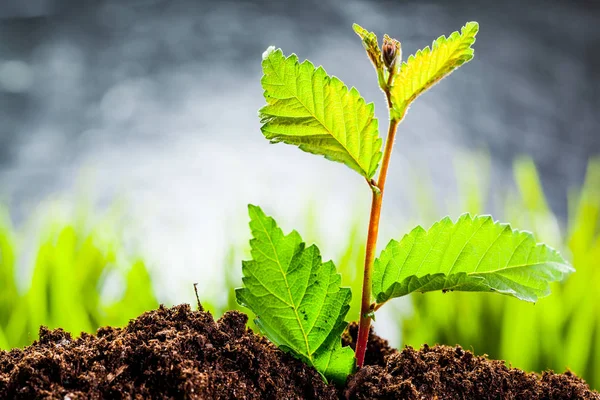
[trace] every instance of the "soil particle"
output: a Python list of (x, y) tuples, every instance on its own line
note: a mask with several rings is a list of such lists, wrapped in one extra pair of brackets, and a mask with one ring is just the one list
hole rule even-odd
[[(246, 329), (247, 316), (236, 311), (228, 312), (216, 322), (208, 312), (193, 311), (187, 304), (170, 308), (163, 307), (143, 314), (123, 329), (107, 327), (99, 329), (96, 335), (83, 334), (75, 340), (61, 329), (51, 330), (41, 327), (39, 340), (23, 350), (0, 351), (0, 399), (53, 399), (68, 400), (91, 399), (497, 399), (600, 399), (600, 395), (591, 391), (584, 382), (570, 373), (558, 374), (547, 372), (539, 376), (508, 368), (500, 361), (492, 361), (456, 347), (439, 346), (425, 347), (418, 351), (409, 347), (400, 352), (389, 347), (388, 342), (371, 333), (365, 367), (349, 378), (345, 388), (325, 384), (316, 371), (276, 348), (265, 339)], [(356, 324), (351, 324), (343, 338), (344, 344), (354, 347), (358, 328)]]
[(516, 369), (508, 368), (503, 361), (488, 360), (486, 357), (476, 356), (458, 346), (454, 347), (436, 345), (432, 348), (426, 345), (419, 351), (407, 346), (403, 351), (388, 355), (385, 366), (377, 365), (364, 367), (348, 380), (345, 392), (346, 399), (389, 399), (393, 398), (412, 399), (542, 399), (600, 399), (600, 394), (591, 391), (586, 383), (569, 372), (562, 374), (555, 374), (551, 372), (544, 372), (541, 376)]

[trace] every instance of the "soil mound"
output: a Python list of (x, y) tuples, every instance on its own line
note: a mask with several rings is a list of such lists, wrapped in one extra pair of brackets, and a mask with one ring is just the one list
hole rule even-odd
[(210, 312), (193, 312), (188, 304), (171, 308), (161, 307), (157, 310), (145, 313), (122, 328), (100, 328), (96, 335), (84, 334), (76, 340), (60, 329), (52, 331), (41, 328), (39, 341), (24, 349), (0, 353), (0, 399), (132, 399), (302, 399), (307, 398), (338, 399), (335, 387), (326, 385), (316, 371), (275, 348), (270, 342), (246, 329), (247, 316), (233, 310), (215, 322)]
[[(420, 399), (600, 399), (600, 395), (591, 391), (583, 381), (569, 373), (563, 374), (545, 373), (541, 376), (507, 368), (502, 362), (475, 356), (459, 347), (436, 346), (415, 350), (409, 347), (400, 352), (390, 348), (386, 341), (372, 334), (366, 366), (348, 380), (346, 387), (340, 388), (325, 384), (316, 371), (274, 347), (271, 343), (246, 328), (247, 316), (236, 311), (228, 312), (216, 322), (208, 312), (192, 311), (188, 304), (170, 308), (163, 307), (143, 314), (124, 328), (100, 328), (96, 335), (84, 334), (76, 340), (60, 329), (51, 331), (41, 327), (39, 340), (23, 350), (0, 351), (0, 399), (128, 399), (133, 398), (156, 399), (384, 399), (395, 398)], [(343, 339), (344, 343), (353, 347), (357, 332), (357, 324), (351, 324)]]
[(381, 399), (400, 398), (409, 400), (424, 399), (521, 399), (525, 400), (576, 399), (600, 399), (600, 394), (591, 391), (586, 383), (569, 372), (562, 374), (556, 374), (552, 372), (544, 372), (541, 376), (507, 367), (503, 361), (491, 360), (464, 350), (459, 346), (453, 347), (437, 345), (433, 347), (425, 346), (418, 351), (410, 347), (387, 357), (385, 366), (368, 366), (360, 370), (348, 380), (344, 396), (348, 399)]

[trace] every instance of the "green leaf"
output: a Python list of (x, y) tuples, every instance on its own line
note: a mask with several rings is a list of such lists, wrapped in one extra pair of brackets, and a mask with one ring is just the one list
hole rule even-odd
[(284, 350), (290, 352), (314, 367), (328, 379), (342, 383), (354, 368), (354, 353), (350, 347), (341, 348), (341, 335), (346, 326), (344, 319), (348, 311), (351, 298), (350, 288), (340, 288), (341, 278), (336, 272), (334, 264), (330, 261), (323, 263), (318, 248), (314, 245), (306, 247), (296, 230), (285, 236), (272, 217), (267, 217), (258, 206), (249, 205), (250, 223), (253, 238), (250, 242), (251, 248), (252, 260), (243, 262), (243, 288), (236, 289), (236, 298), (239, 304), (249, 308), (256, 314), (255, 324), (270, 340)]
[(427, 47), (410, 56), (407, 61), (403, 63), (399, 73), (394, 79), (394, 83), (391, 92), (391, 98), (394, 116), (401, 119), (412, 102), (420, 95), (461, 65), (471, 60), (475, 54), (472, 46), (479, 28), (478, 22), (469, 22), (458, 32), (453, 33), (447, 38), (443, 35), (433, 42), (431, 49)]
[(374, 32), (370, 32), (354, 22), (353, 29), (357, 35), (361, 38), (363, 46), (367, 52), (368, 55), (374, 66), (378, 71), (384, 68), (383, 60), (380, 49), (378, 43), (377, 37)]
[(372, 103), (367, 104), (355, 88), (349, 90), (338, 78), (328, 76), (323, 67), (315, 68), (309, 60), (299, 63), (296, 55), (285, 57), (280, 49), (276, 50), (271, 47), (264, 53), (262, 64), (264, 75), (261, 81), (267, 103), (259, 112), (264, 136), (273, 143), (282, 142), (298, 146), (301, 150), (315, 154), (322, 155), (327, 159), (343, 163), (367, 178), (371, 178), (376, 172), (381, 156), (381, 140), (378, 134), (378, 122), (374, 115), (374, 107)]
[(414, 229), (399, 242), (392, 240), (374, 263), (373, 288), (377, 303), (383, 303), (391, 298), (403, 296), (412, 292), (445, 291), (494, 291), (532, 302), (550, 293), (549, 282), (561, 280), (574, 270), (555, 250), (543, 244), (537, 244), (530, 232), (512, 230), (509, 225), (496, 222), (489, 216), (472, 217), (465, 213), (455, 224), (447, 217), (436, 223), (427, 232), (419, 226)]

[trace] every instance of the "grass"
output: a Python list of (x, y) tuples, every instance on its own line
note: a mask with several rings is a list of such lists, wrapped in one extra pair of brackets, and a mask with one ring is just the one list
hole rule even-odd
[[(28, 252), (24, 245), (26, 235), (14, 229), (6, 211), (0, 212), (0, 348), (7, 349), (28, 345), (36, 339), (40, 325), (56, 328), (60, 327), (72, 333), (93, 332), (99, 327), (106, 325), (121, 326), (141, 313), (158, 306), (150, 275), (142, 258), (126, 259), (115, 227), (111, 227), (108, 218), (96, 222), (96, 226), (88, 229), (86, 222), (73, 218), (69, 221), (47, 220), (42, 226), (42, 234), (28, 266)], [(31, 275), (22, 278), (23, 269)]]

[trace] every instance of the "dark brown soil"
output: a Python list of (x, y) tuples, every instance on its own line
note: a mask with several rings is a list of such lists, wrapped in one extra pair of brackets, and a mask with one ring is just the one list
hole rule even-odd
[(484, 357), (476, 356), (460, 347), (438, 346), (430, 347), (426, 345), (419, 351), (409, 347), (388, 357), (385, 366), (367, 366), (356, 373), (347, 384), (345, 395), (347, 399), (388, 399), (392, 398), (413, 399), (573, 399), (600, 399), (600, 394), (591, 391), (584, 381), (570, 373), (560, 374), (545, 371), (541, 376), (509, 368), (501, 361), (489, 360)]
[[(428, 399), (600, 399), (600, 395), (591, 391), (583, 381), (570, 374), (544, 373), (541, 377), (506, 367), (503, 362), (488, 360), (461, 349), (443, 346), (427, 347), (419, 351), (407, 348), (401, 352), (390, 349), (386, 341), (373, 335), (366, 360), (369, 365), (350, 378), (345, 388), (326, 385), (315, 371), (277, 349), (266, 340), (246, 329), (247, 316), (238, 312), (229, 312), (216, 322), (209, 313), (193, 311), (187, 304), (170, 308), (161, 308), (144, 314), (122, 329), (101, 328), (96, 335), (84, 334), (76, 340), (61, 330), (40, 329), (40, 340), (23, 350), (0, 351), (0, 399), (204, 399)], [(351, 325), (344, 338), (345, 343), (353, 346), (357, 326)]]
[(39, 341), (21, 351), (0, 352), (0, 399), (127, 399), (131, 398), (146, 399), (292, 399), (311, 398), (338, 399), (335, 387), (325, 385), (316, 371), (278, 350), (266, 340), (246, 330), (247, 315), (234, 311), (227, 313), (216, 323), (210, 313), (192, 311), (188, 304), (169, 308), (160, 308), (142, 315), (123, 329), (101, 328), (95, 336), (84, 334), (76, 340), (61, 330), (50, 331), (41, 328)]

